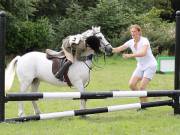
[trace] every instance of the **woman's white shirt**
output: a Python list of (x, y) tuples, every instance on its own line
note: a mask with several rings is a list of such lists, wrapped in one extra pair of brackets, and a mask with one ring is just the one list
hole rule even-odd
[(143, 69), (143, 70), (149, 67), (152, 67), (157, 66), (157, 62), (154, 56), (153, 56), (149, 41), (147, 38), (141, 36), (140, 39), (137, 44), (137, 48), (134, 47), (135, 41), (134, 43), (134, 39), (131, 39), (124, 44), (126, 47), (127, 45), (127, 49), (129, 47), (132, 51), (134, 53), (138, 53), (140, 50), (141, 52), (144, 46), (148, 46), (146, 55), (143, 57), (136, 57), (137, 62), (137, 66)]

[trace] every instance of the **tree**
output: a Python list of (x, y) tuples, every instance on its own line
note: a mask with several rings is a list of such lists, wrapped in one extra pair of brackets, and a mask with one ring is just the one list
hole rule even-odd
[(65, 16), (66, 11), (66, 7), (67, 8), (71, 5), (71, 1), (73, 0), (42, 0), (38, 1), (35, 5), (35, 6), (37, 10), (35, 13), (36, 16), (39, 17), (45, 16), (50, 18), (55, 19), (56, 17), (60, 17)]
[(42, 49), (53, 44), (54, 36), (55, 34), (53, 28), (52, 30), (52, 25), (47, 18), (42, 18), (35, 20), (33, 19), (34, 13), (37, 10), (34, 6), (35, 2), (38, 2), (38, 0), (17, 0), (19, 1), (13, 0), (2, 0), (1, 3), (2, 6), (7, 13), (7, 24), (6, 49), (7, 49), (6, 53), (9, 54), (14, 54), (19, 53), (21, 54), (29, 51)]
[(10, 13), (11, 13), (11, 15), (19, 19), (24, 20), (29, 20), (29, 16), (31, 17), (36, 10), (36, 8), (34, 6), (35, 3), (39, 1), (37, 0), (1, 0), (1, 4), (3, 5), (4, 9)]
[(96, 7), (96, 6), (99, 2), (99, 0), (75, 0), (75, 3), (81, 6), (82, 6), (83, 9), (88, 9), (90, 7)]

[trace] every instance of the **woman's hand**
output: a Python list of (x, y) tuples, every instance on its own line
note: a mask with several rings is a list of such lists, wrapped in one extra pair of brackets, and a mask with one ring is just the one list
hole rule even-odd
[(117, 48), (112, 48), (112, 53), (117, 53), (118, 52)]
[(123, 54), (123, 56), (122, 54), (123, 58), (128, 59), (128, 58), (132, 58), (133, 56), (133, 54)]

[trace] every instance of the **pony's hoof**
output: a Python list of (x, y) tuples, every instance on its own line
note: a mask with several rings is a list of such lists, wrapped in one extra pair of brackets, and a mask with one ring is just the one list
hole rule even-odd
[(86, 119), (87, 117), (87, 115), (82, 115), (80, 116), (82, 119)]
[(20, 117), (24, 117), (27, 116), (23, 113), (19, 113), (18, 116)]
[(41, 114), (41, 111), (38, 111), (33, 114), (37, 115)]

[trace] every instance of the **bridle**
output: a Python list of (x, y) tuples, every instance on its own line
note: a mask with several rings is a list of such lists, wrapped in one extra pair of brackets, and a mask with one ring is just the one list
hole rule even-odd
[[(92, 67), (89, 66), (86, 62), (88, 60), (92, 61), (93, 54), (86, 56), (86, 58), (87, 59), (83, 60), (83, 62), (87, 67), (89, 69), (89, 73), (90, 75), (90, 71), (92, 70)], [(97, 35), (101, 33), (102, 34), (101, 32), (95, 32), (97, 33), (93, 32), (92, 36), (96, 36), (100, 41), (101, 43), (102, 41), (101, 42), (102, 38), (103, 37), (99, 36)], [(104, 49), (104, 52), (105, 50), (106, 52), (106, 48), (107, 46), (111, 46), (111, 45), (108, 41), (107, 44), (102, 43), (104, 44), (100, 47)], [(89, 78), (87, 84), (83, 87), (87, 87), (90, 81), (90, 76), (89, 74)], [(85, 42), (86, 40), (89, 36), (87, 37), (83, 35), (82, 36), (84, 40)], [(90, 47), (86, 42), (85, 45), (86, 43), (86, 48), (89, 47)], [(105, 52), (104, 53), (104, 58), (105, 56)]]
[[(100, 33), (103, 34), (101, 32), (97, 32), (92, 34), (94, 35), (92, 36), (95, 36), (100, 39), (101, 42), (102, 38), (103, 37), (99, 37), (96, 35)], [(108, 44), (106, 44), (102, 47), (105, 48), (106, 48), (106, 47), (111, 45), (108, 41)]]

